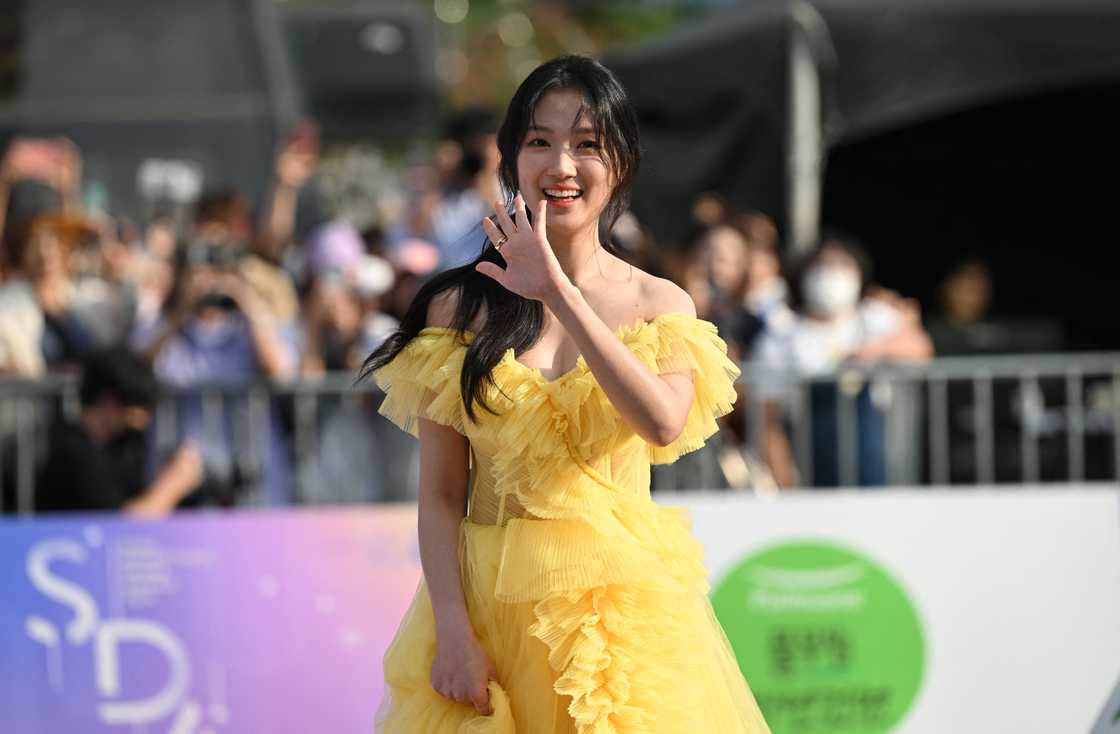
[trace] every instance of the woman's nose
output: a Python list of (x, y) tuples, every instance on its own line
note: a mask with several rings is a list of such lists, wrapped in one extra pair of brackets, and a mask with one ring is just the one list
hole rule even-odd
[(572, 177), (576, 174), (576, 169), (573, 157), (570, 150), (562, 146), (557, 146), (550, 162), (548, 173), (552, 176), (559, 178), (567, 178)]

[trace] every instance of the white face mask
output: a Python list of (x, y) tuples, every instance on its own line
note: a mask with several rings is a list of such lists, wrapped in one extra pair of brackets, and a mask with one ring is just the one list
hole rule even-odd
[(803, 288), (806, 303), (810, 310), (827, 314), (834, 314), (854, 307), (858, 302), (861, 284), (858, 274), (851, 269), (824, 266), (812, 268), (804, 277)]

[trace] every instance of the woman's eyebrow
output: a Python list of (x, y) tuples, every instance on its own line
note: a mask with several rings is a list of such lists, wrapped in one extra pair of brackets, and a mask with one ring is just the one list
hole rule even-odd
[[(531, 131), (549, 133), (555, 132), (550, 128), (544, 125), (532, 124), (526, 130)], [(574, 128), (570, 131), (577, 134), (595, 134), (596, 130), (590, 126), (582, 126), (577, 128)]]

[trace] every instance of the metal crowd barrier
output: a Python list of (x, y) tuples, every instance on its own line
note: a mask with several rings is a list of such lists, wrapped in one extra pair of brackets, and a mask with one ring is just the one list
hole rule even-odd
[[(353, 385), (353, 374), (333, 374), (317, 380), (284, 383), (254, 382), (212, 382), (187, 388), (163, 386), (150, 418), (147, 440), (150, 468), (157, 466), (188, 436), (201, 448), (207, 470), (207, 485), (216, 488), (205, 503), (250, 506), (337, 504), (414, 499), (417, 475), (415, 442), (375, 412), (382, 395), (374, 387)], [(0, 512), (34, 512), (35, 480), (48, 456), (51, 425), (58, 421), (77, 421), (80, 411), (77, 379), (71, 376), (52, 376), (34, 381), (0, 378)], [(325, 466), (324, 453), (342, 444), (352, 452), (349, 456), (333, 456), (332, 466)]]
[[(767, 400), (781, 405), (787, 435), (804, 487), (824, 484), (822, 456), (832, 459), (833, 485), (864, 485), (868, 456), (881, 458), (881, 485), (902, 486), (1095, 481), (1120, 479), (1120, 352), (998, 357), (939, 358), (926, 365), (854, 367), (826, 377), (807, 379), (765, 372), (751, 363), (744, 364), (739, 407), (725, 430), (707, 448), (653, 472), (653, 489), (751, 488), (765, 471), (760, 459)], [(148, 437), (153, 466), (180, 442), (192, 420), (195, 437), (223, 456), (211, 473), (227, 490), (220, 503), (241, 506), (355, 503), (414, 499), (418, 472), (416, 443), (375, 413), (380, 394), (370, 386), (353, 387), (351, 374), (293, 383), (208, 384), (188, 389), (164, 388), (155, 409)], [(51, 421), (77, 419), (80, 409), (75, 378), (55, 376), (36, 381), (0, 379), (0, 512), (34, 512), (35, 479), (47, 454)], [(746, 456), (756, 472), (745, 479), (728, 471), (728, 457)], [(879, 443), (869, 453), (867, 435)]]
[(766, 399), (760, 392), (777, 392), (788, 416), (787, 430), (804, 485), (815, 486), (814, 446), (813, 396), (832, 392), (839, 485), (854, 486), (861, 484), (859, 413), (861, 399), (869, 395), (883, 422), (885, 483), (893, 486), (1102, 481), (1120, 480), (1120, 353), (1070, 353), (1062, 354), (939, 358), (922, 365), (882, 365), (846, 368), (826, 378), (800, 379), (747, 366), (748, 442), (756, 445), (765, 429), (762, 406)]

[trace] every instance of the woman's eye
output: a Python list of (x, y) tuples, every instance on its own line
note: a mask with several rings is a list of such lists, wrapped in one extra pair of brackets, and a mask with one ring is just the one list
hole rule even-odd
[(600, 146), (598, 142), (594, 140), (588, 140), (580, 143), (579, 147), (587, 149), (592, 149), (597, 150)]
[(547, 143), (544, 139), (540, 138), (534, 138), (527, 141), (526, 144), (527, 147), (538, 147), (547, 145)]

